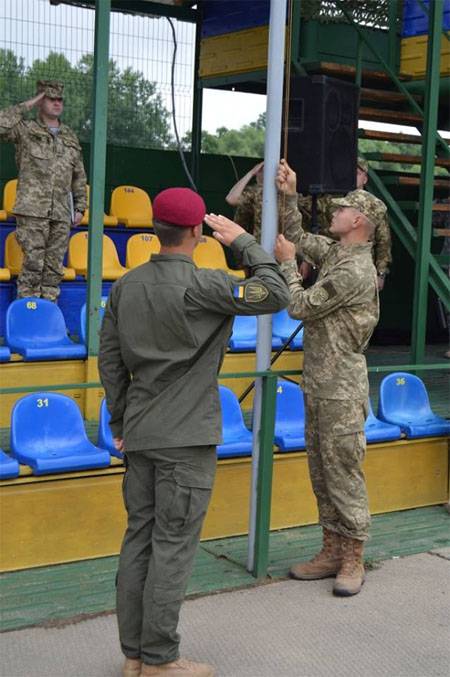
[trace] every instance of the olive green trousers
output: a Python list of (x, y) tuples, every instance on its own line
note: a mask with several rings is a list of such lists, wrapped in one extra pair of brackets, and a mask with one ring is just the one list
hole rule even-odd
[(209, 504), (216, 468), (216, 446), (205, 446), (129, 452), (126, 456), (126, 470), (123, 483), (123, 497), (128, 516), (128, 523), (121, 550), (117, 580), (117, 611), (120, 641), (123, 653), (130, 658), (141, 658), (146, 664), (156, 665), (176, 660), (179, 656), (180, 637), (177, 630), (180, 609), (192, 569), (203, 521)]

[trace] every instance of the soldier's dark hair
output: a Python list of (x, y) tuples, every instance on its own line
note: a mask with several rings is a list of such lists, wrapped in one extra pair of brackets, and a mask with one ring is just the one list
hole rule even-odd
[(187, 229), (186, 227), (165, 223), (154, 220), (153, 223), (155, 232), (159, 239), (162, 246), (173, 247), (181, 245), (185, 237)]

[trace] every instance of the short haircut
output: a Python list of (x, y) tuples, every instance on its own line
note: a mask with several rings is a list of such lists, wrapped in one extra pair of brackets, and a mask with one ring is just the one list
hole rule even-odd
[(153, 223), (155, 232), (162, 246), (173, 247), (181, 245), (185, 239), (187, 228), (183, 226), (174, 225), (154, 220)]

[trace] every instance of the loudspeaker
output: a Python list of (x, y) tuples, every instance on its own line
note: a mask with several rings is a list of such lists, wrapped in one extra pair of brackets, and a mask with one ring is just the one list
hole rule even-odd
[(346, 193), (356, 188), (357, 146), (358, 113), (359, 107), (359, 87), (352, 83), (321, 75), (309, 77), (291, 77), (288, 125), (288, 161), (297, 174), (297, 188), (299, 193), (315, 194), (324, 193)]

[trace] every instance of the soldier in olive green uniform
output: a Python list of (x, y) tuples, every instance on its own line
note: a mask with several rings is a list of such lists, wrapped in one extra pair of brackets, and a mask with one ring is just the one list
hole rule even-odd
[(179, 660), (178, 617), (210, 497), (216, 466), (216, 445), (221, 442), (222, 427), (217, 379), (230, 335), (235, 314), (251, 315), (276, 312), (289, 304), (289, 291), (275, 260), (258, 245), (253, 237), (228, 219), (211, 215), (205, 219), (219, 241), (230, 247), (251, 276), (245, 280), (238, 280), (219, 270), (197, 269), (191, 256), (200, 238), (205, 209), (203, 200), (191, 189), (167, 189), (156, 197), (153, 204), (155, 230), (161, 242), (161, 254), (151, 256), (151, 261), (131, 271), (113, 286), (102, 325), (99, 367), (111, 417), (111, 427), (118, 448), (126, 451), (127, 468), (124, 480), (124, 499), (128, 514), (128, 526), (121, 551), (118, 575), (117, 608), (121, 646), (127, 660), (124, 675), (161, 675), (182, 677), (213, 674), (212, 667)]
[[(75, 225), (81, 221), (86, 205), (86, 179), (79, 142), (72, 130), (58, 121), (63, 109), (63, 84), (51, 81), (38, 81), (38, 96), (30, 100), (7, 109), (0, 111), (0, 139), (16, 144), (16, 162), (18, 169), (18, 185), (14, 212), (17, 223), (16, 236), (24, 255), (23, 266), (17, 282), (17, 297), (37, 296), (55, 301), (59, 294), (59, 284), (63, 275), (63, 259), (67, 249), (72, 218)], [(35, 105), (39, 108), (39, 116), (34, 120), (25, 120), (23, 115)]]
[[(387, 216), (387, 208), (380, 200), (372, 216), (375, 227), (373, 238), (373, 257), (378, 276), (378, 288), (383, 289), (385, 277), (389, 272), (389, 267), (392, 260), (391, 249), (391, 236)], [(262, 186), (260, 181), (255, 185), (248, 186), (241, 192), (240, 197), (235, 199), (236, 208), (235, 219), (246, 230), (254, 235), (256, 239), (260, 239), (262, 211)], [(329, 227), (334, 209), (332, 200), (338, 196), (327, 194), (318, 196), (317, 203), (317, 218), (320, 234), (336, 239), (330, 231)], [(312, 219), (312, 196), (298, 195), (298, 206), (303, 218), (303, 226), (304, 230), (310, 230)], [(357, 189), (364, 188), (368, 180), (368, 162), (359, 156), (357, 170)], [(283, 199), (279, 197), (279, 208), (283, 211)], [(258, 169), (257, 179), (261, 172), (261, 166), (257, 165), (254, 169)], [(247, 181), (253, 176), (250, 172)]]
[[(379, 306), (376, 270), (372, 262), (370, 238), (375, 225), (371, 220), (372, 213), (380, 207), (379, 200), (365, 191), (357, 190), (334, 201), (335, 212), (331, 225), (333, 235), (339, 237), (339, 242), (323, 236), (306, 233), (302, 227), (302, 218), (297, 205), (295, 173), (283, 162), (280, 167), (279, 186), (287, 195), (285, 233), (287, 240), (281, 235), (277, 239), (276, 256), (287, 279), (291, 293), (289, 314), (304, 321), (304, 360), (303, 375), (306, 398), (306, 428), (307, 450), (311, 479), (318, 505), (320, 523), (324, 531), (324, 548), (312, 561), (293, 566), (290, 573), (292, 577), (305, 580), (337, 575), (334, 590), (335, 594), (344, 596), (358, 593), (364, 580), (364, 570), (362, 561), (363, 543), (368, 537), (370, 521), (366, 488), (362, 465), (365, 449), (364, 426), (368, 411), (368, 377), (364, 353), (379, 317)], [(305, 291), (295, 261), (296, 250), (319, 268), (317, 283)]]

